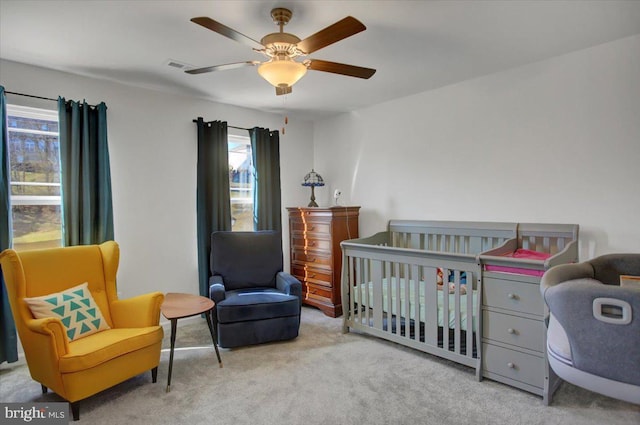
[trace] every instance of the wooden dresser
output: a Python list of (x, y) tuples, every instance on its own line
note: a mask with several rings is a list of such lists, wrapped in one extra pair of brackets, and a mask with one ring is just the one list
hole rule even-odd
[(344, 240), (358, 238), (358, 226), (359, 206), (335, 206), (330, 208), (292, 207), (287, 208), (289, 215), (290, 247), (291, 273), (302, 282), (303, 303), (309, 305), (317, 307), (329, 316), (336, 317), (342, 315), (341, 287), (341, 275), (342, 257), (340, 242)]

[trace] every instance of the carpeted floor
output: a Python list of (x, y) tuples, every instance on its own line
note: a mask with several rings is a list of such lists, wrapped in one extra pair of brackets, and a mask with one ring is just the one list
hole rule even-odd
[[(259, 424), (298, 425), (329, 424), (452, 424), (556, 424), (560, 425), (607, 424), (640, 424), (640, 407), (598, 395), (565, 383), (558, 390), (551, 406), (545, 408), (540, 397), (488, 380), (477, 382), (472, 369), (390, 343), (355, 333), (341, 334), (341, 318), (333, 319), (312, 308), (303, 307), (300, 337), (293, 341), (221, 351), (224, 368), (218, 367), (205, 320), (178, 322), (177, 347), (174, 362), (171, 392), (165, 393), (169, 355), (168, 350), (163, 350), (157, 384), (151, 384), (150, 372), (139, 376), (83, 401), (80, 405), (80, 421), (94, 425), (107, 424)], [(0, 402), (28, 402), (61, 401), (55, 394), (42, 395), (39, 384), (31, 380), (26, 366), (23, 359), (17, 363), (0, 365)], [(169, 332), (165, 332), (165, 346), (168, 347)]]

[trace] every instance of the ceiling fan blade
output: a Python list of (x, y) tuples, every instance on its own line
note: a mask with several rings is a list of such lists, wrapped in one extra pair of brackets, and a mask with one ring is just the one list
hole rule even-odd
[(245, 61), (247, 62), (242, 62), (226, 64), (206, 67), (194, 69), (184, 71), (189, 74), (200, 74), (215, 71), (220, 71), (239, 68), (249, 66), (255, 66), (260, 64), (262, 62), (256, 61)]
[(313, 59), (304, 62), (307, 64), (308, 69), (327, 72), (361, 78), (368, 79), (375, 74), (376, 70), (374, 69), (361, 67), (328, 61)]
[(207, 17), (196, 17), (191, 19), (191, 21), (206, 28), (218, 33), (231, 39), (246, 45), (254, 49), (259, 50), (265, 49), (263, 45), (257, 41), (250, 38), (241, 33), (226, 26), (225, 25)]
[(297, 43), (297, 47), (302, 51), (308, 54), (323, 48), (336, 42), (351, 36), (365, 30), (366, 28), (360, 21), (350, 16), (349, 16), (327, 27)]

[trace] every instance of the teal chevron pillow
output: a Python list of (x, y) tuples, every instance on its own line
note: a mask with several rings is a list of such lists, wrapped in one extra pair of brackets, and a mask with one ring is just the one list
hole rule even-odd
[(35, 318), (57, 317), (60, 318), (67, 331), (68, 340), (72, 341), (93, 334), (100, 331), (110, 329), (94, 299), (88, 289), (88, 283), (85, 283), (71, 288), (65, 291), (38, 297), (28, 298), (24, 298)]

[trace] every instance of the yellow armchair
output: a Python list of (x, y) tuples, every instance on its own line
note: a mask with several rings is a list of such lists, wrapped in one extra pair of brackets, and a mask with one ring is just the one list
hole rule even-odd
[[(161, 293), (156, 292), (118, 301), (116, 285), (116, 276), (119, 260), (119, 248), (116, 242), (110, 241), (102, 244), (20, 252), (8, 249), (0, 253), (0, 263), (5, 280), (12, 312), (32, 379), (40, 383), (44, 393), (49, 388), (70, 403), (74, 420), (79, 420), (79, 401), (146, 371), (152, 370), (152, 382), (156, 382), (164, 329), (159, 324), (160, 307), (165, 296)], [(84, 283), (88, 282), (88, 288), (104, 319), (110, 328), (78, 339), (70, 340), (63, 322), (57, 317), (35, 318), (25, 299), (61, 292)]]

